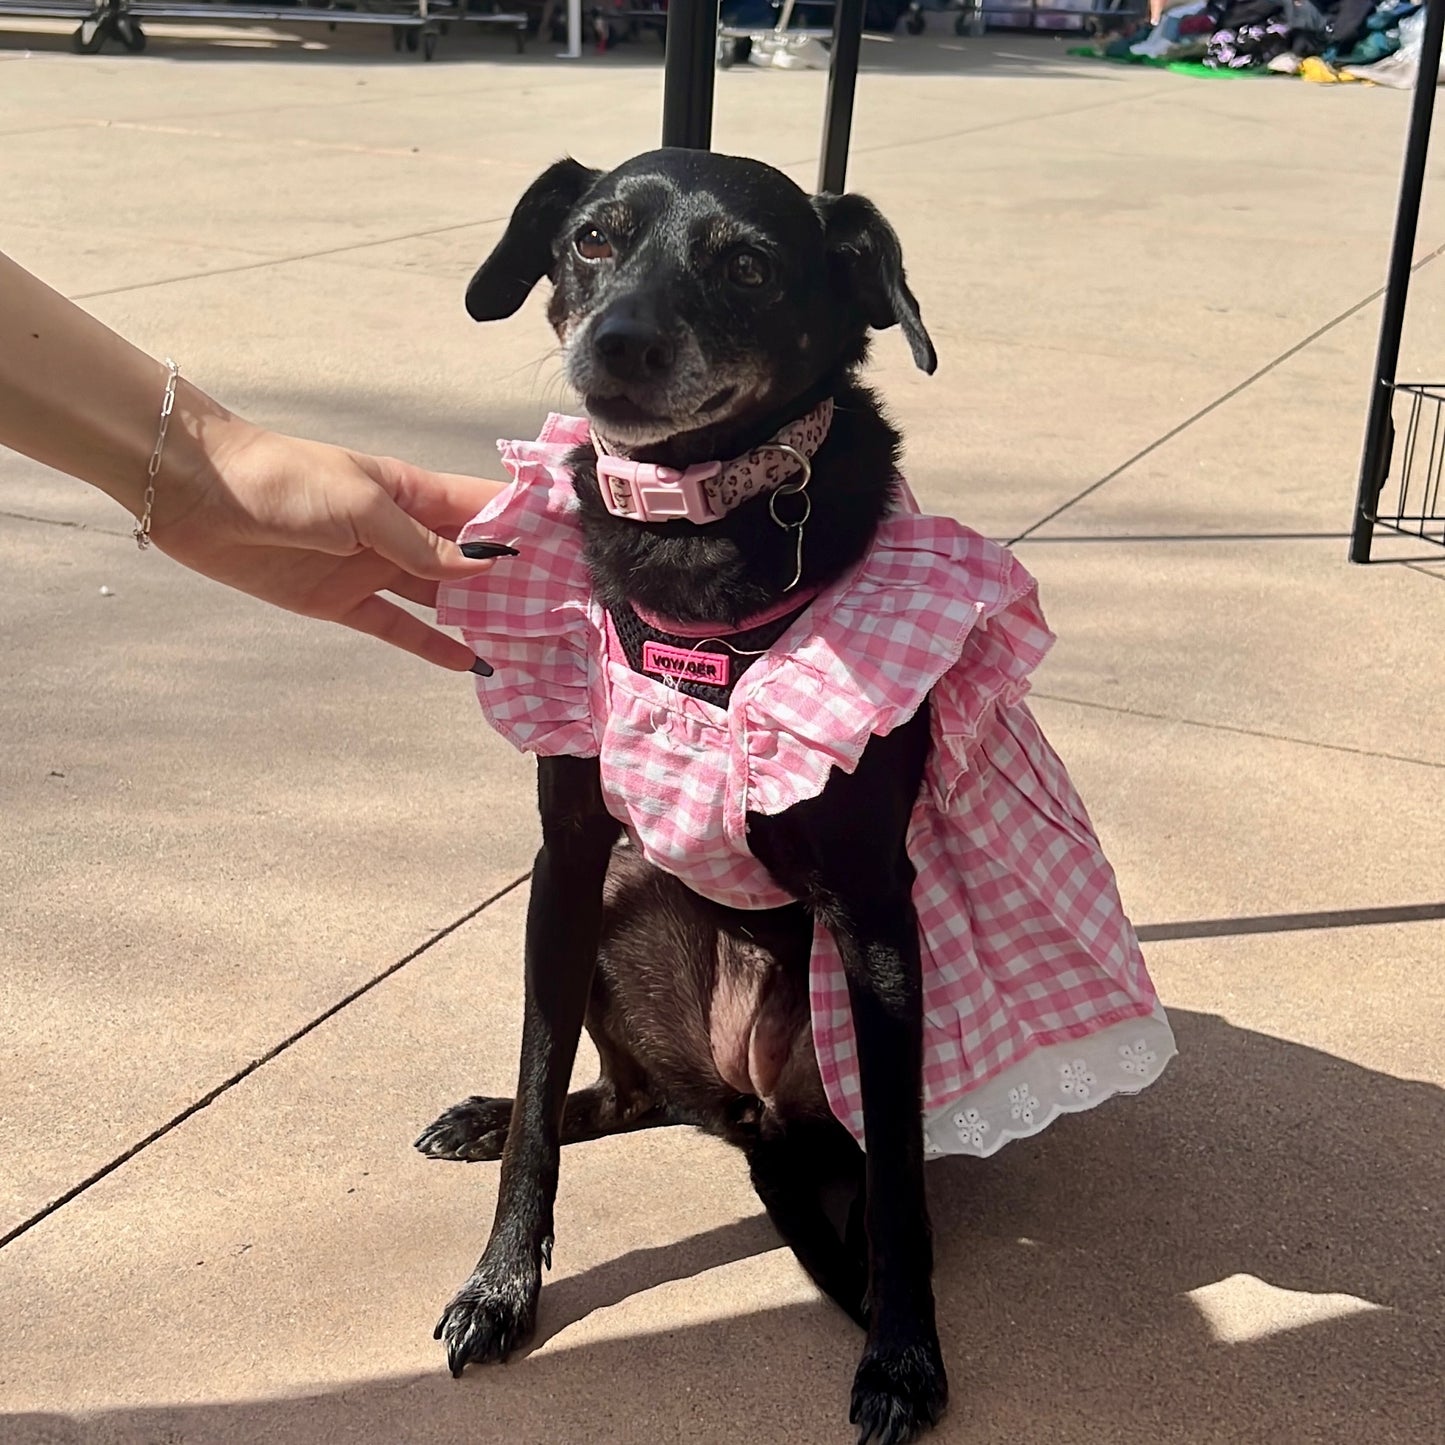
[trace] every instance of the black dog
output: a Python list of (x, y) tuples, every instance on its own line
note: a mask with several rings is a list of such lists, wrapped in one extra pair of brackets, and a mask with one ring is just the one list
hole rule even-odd
[[(930, 746), (927, 705), (908, 723), (872, 740), (853, 774), (835, 770), (820, 796), (773, 816), (748, 814), (747, 844), (795, 905), (736, 911), (705, 900), (619, 843), (621, 828), (605, 807), (597, 759), (541, 758), (538, 777), (543, 843), (536, 860), (526, 934), (526, 1005), (517, 1099), (466, 1099), (428, 1127), (417, 1146), (435, 1158), (503, 1160), (496, 1218), (484, 1255), (437, 1325), (452, 1367), (504, 1357), (532, 1331), (543, 1263), (550, 1263), (560, 1144), (662, 1123), (696, 1124), (741, 1146), (768, 1214), (815, 1282), (868, 1331), (850, 1408), (862, 1440), (904, 1441), (939, 1418), (948, 1392), (933, 1313), (931, 1241), (923, 1184), (920, 944), (905, 837)], [(634, 460), (678, 467), (746, 454), (831, 398), (834, 419), (806, 474), (806, 529), (797, 528), (799, 485), (783, 486), (795, 510), (759, 494), (709, 524), (628, 520), (603, 506), (593, 447), (570, 457), (594, 591), (622, 630), (634, 607), (679, 623), (730, 627), (773, 608), (767, 623), (735, 638), (738, 654), (763, 652), (799, 615), (809, 596), (860, 562), (893, 500), (898, 437), (853, 375), (866, 356), (869, 330), (901, 325), (918, 366), (931, 373), (937, 360), (907, 285), (895, 232), (861, 196), (809, 198), (782, 174), (757, 162), (690, 151), (659, 151), (604, 174), (564, 160), (535, 181), (467, 290), (467, 310), (479, 321), (511, 316), (544, 274), (554, 283), (549, 315), (596, 433)], [(813, 1052), (808, 1009), (808, 958), (815, 916), (834, 933), (847, 975), (862, 1084), (866, 1157), (828, 1108)], [(602, 1076), (591, 1088), (565, 1095), (584, 1018), (601, 1056)], [(824, 1192), (842, 1180), (856, 1201), (839, 1228), (825, 1206)]]

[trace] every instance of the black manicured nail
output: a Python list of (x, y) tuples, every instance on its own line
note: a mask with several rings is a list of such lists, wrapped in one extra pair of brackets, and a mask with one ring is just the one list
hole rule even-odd
[(469, 670), (472, 673), (484, 677), (491, 677), (494, 673), (494, 668), (486, 661), (478, 656), (474, 661)]
[(458, 545), (462, 555), (471, 560), (485, 560), (519, 555), (518, 550), (505, 544), (483, 541), (474, 541)]

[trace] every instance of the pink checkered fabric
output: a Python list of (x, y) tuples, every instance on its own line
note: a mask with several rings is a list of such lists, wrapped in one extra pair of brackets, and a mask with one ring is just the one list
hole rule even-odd
[[(1107, 863), (1079, 796), (1023, 700), (1032, 674), (1052, 643), (1030, 575), (1009, 552), (948, 518), (920, 515), (908, 500), (883, 523), (872, 550), (852, 575), (823, 591), (780, 641), (739, 679), (727, 710), (678, 693), (663, 680), (634, 672), (614, 645), (584, 564), (566, 453), (589, 438), (584, 420), (553, 416), (538, 441), (499, 444), (515, 483), (462, 532), (462, 538), (507, 542), (522, 553), (476, 581), (444, 587), (438, 610), (496, 669), (477, 689), (489, 722), (520, 750), (599, 757), (606, 803), (647, 857), (705, 896), (734, 907), (767, 908), (790, 901), (746, 847), (747, 813), (775, 814), (821, 792), (833, 768), (854, 770), (869, 740), (907, 721), (931, 691), (933, 747), (908, 837), (925, 970), (925, 1114), (934, 1115), (1036, 1051), (1156, 1013), (1157, 1001)], [(819, 1066), (834, 1112), (861, 1141), (862, 1118), (854, 1034), (844, 972), (832, 935), (817, 927), (811, 963), (812, 1020)]]

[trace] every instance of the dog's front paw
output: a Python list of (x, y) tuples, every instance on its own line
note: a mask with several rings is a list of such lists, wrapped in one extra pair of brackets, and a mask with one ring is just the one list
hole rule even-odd
[(936, 1337), (900, 1348), (869, 1345), (856, 1372), (849, 1420), (858, 1427), (858, 1445), (902, 1445), (939, 1421), (947, 1402), (948, 1390), (946, 1374)]
[(502, 1360), (531, 1336), (535, 1323), (540, 1284), (540, 1268), (529, 1271), (510, 1268), (502, 1270), (488, 1268), (484, 1260), (447, 1305), (434, 1331), (434, 1338), (445, 1342), (450, 1370), (454, 1378), (460, 1375), (467, 1364)]
[(427, 1127), (415, 1142), (415, 1147), (430, 1158), (469, 1162), (499, 1160), (505, 1146), (513, 1105), (513, 1099), (473, 1096), (449, 1108)]

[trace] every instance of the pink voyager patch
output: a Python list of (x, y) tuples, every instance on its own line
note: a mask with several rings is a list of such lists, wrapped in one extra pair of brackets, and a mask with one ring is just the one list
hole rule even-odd
[(681, 649), (650, 641), (643, 647), (643, 670), (672, 679), (722, 687), (728, 686), (731, 659), (725, 656)]

